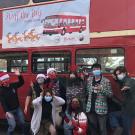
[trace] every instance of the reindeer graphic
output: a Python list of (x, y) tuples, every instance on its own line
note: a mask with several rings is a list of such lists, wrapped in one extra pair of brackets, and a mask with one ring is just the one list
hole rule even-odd
[(6, 36), (7, 38), (7, 42), (10, 43), (15, 41), (15, 38), (11, 33), (10, 31)]
[(18, 34), (20, 33), (18, 32), (16, 32), (13, 36), (10, 31), (6, 36), (7, 38), (7, 42), (10, 43), (12, 42), (16, 44), (16, 43), (21, 42), (23, 41), (22, 36), (21, 38)]
[(33, 29), (28, 33), (31, 38), (31, 41), (39, 40), (40, 38), (38, 34), (35, 34), (35, 29)]
[(33, 41), (39, 40), (40, 38), (38, 34), (35, 34), (35, 29), (33, 29), (29, 32), (28, 33), (26, 29), (23, 34), (24, 36), (24, 41), (30, 40)]
[(31, 35), (27, 34), (27, 30), (25, 30), (24, 33), (22, 33), (24, 36), (24, 41), (26, 41), (32, 38), (29, 36)]
[(13, 35), (15, 39), (14, 43), (15, 41), (15, 44), (19, 42), (22, 42), (23, 41), (22, 37), (19, 36), (19, 32), (17, 32)]
[(20, 36), (19, 33), (20, 32), (15, 32), (15, 34), (11, 34), (11, 32), (9, 32), (6, 36), (7, 38), (7, 42), (10, 43), (11, 43), (11, 42), (16, 44), (23, 41), (29, 41), (27, 40), (35, 41), (40, 39), (40, 38), (39, 34), (36, 34), (35, 29), (31, 29), (30, 33), (29, 31), (28, 33), (26, 29), (21, 35), (22, 35), (24, 36)]

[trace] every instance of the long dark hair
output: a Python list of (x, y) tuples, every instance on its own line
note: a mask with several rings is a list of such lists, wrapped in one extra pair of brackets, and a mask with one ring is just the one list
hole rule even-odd
[(119, 71), (121, 73), (125, 73), (127, 76), (127, 71), (126, 67), (122, 66), (118, 66), (114, 71), (113, 73), (117, 78), (116, 72)]
[(67, 111), (69, 115), (70, 114), (71, 115), (73, 111), (72, 107), (71, 103), (72, 104), (73, 99), (77, 99), (79, 102), (79, 108), (78, 108), (76, 113), (81, 113), (83, 110), (81, 101), (76, 97), (74, 97), (70, 100)]

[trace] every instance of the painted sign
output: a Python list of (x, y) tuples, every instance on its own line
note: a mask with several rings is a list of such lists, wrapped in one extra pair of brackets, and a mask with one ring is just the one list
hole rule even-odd
[(44, 46), (49, 46), (70, 45), (87, 44), (90, 42), (89, 33), (90, 33), (89, 28), (89, 14), (90, 0), (75, 0), (71, 1), (63, 2), (53, 4), (43, 5), (31, 7), (16, 9), (9, 10), (3, 11), (3, 28), (2, 47), (5, 48), (35, 47)]

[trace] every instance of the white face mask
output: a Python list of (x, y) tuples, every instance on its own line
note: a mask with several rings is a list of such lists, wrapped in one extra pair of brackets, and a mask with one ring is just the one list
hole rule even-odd
[(123, 80), (126, 75), (124, 73), (120, 73), (122, 74), (117, 75), (118, 80)]
[(39, 77), (37, 80), (38, 84), (43, 84), (44, 82), (44, 78), (43, 77)]

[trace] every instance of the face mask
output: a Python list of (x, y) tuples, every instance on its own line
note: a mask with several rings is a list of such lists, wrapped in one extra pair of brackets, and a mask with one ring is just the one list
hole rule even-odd
[(70, 78), (75, 78), (76, 77), (75, 74), (70, 74)]
[(50, 102), (52, 99), (52, 97), (50, 96), (44, 96), (44, 98), (46, 102)]
[(94, 76), (100, 76), (101, 74), (101, 70), (94, 70), (93, 73)]
[(126, 74), (122, 73), (118, 75), (117, 76), (118, 80), (120, 80), (120, 81), (124, 79), (125, 75)]
[(51, 73), (48, 75), (50, 79), (56, 79), (56, 73)]
[(37, 80), (38, 84), (43, 84), (44, 82), (44, 78), (38, 78)]
[(72, 103), (71, 105), (73, 110), (77, 110), (79, 108), (79, 104), (77, 103)]
[(2, 80), (1, 85), (5, 87), (9, 87), (10, 82), (9, 81), (8, 79), (7, 81), (3, 81)]

